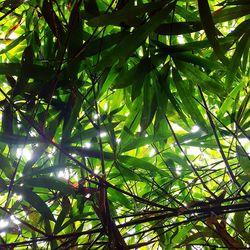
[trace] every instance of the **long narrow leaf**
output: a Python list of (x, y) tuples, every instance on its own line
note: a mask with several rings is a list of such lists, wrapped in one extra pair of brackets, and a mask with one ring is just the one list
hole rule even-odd
[(198, 0), (199, 11), (202, 24), (205, 31), (207, 37), (216, 54), (220, 60), (224, 63), (226, 63), (227, 60), (224, 54), (225, 53), (219, 43), (217, 38), (217, 34), (216, 30), (212, 17), (210, 10), (209, 5), (207, 0)]
[(33, 207), (43, 216), (48, 219), (54, 221), (54, 217), (51, 211), (47, 205), (46, 202), (41, 199), (41, 197), (31, 190), (23, 187), (15, 187), (15, 191), (23, 196), (23, 199), (26, 201)]

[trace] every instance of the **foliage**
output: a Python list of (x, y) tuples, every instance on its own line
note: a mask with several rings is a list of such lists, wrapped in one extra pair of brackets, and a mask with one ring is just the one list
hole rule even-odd
[(176, 0), (97, 0), (28, 0), (6, 0), (1, 2), (0, 80), (1, 127), (0, 136), (0, 202), (0, 249), (7, 249), (223, 249), (246, 249), (250, 246), (249, 216), (250, 202), (249, 135), (249, 89), (250, 3), (246, 0), (200, 0), (196, 1)]

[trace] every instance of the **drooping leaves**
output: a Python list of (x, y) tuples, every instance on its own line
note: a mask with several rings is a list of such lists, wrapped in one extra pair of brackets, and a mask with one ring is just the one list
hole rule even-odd
[(0, 4), (1, 35), (0, 46), (0, 166), (1, 173), (0, 184), (0, 249), (18, 248), (47, 249), (158, 249), (194, 248), (200, 246), (207, 248), (246, 248), (249, 244), (249, 138), (249, 46), (249, 20), (250, 6), (247, 0), (223, 1), (169, 1), (129, 0), (39, 1), (7, 1)]

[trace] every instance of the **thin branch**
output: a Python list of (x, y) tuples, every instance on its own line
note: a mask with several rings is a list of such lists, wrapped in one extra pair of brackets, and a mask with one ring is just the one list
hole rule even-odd
[(233, 182), (240, 188), (241, 188), (241, 186), (234, 175), (223, 150), (218, 136), (217, 133), (215, 125), (210, 114), (209, 109), (206, 102), (205, 98), (199, 85), (198, 87), (199, 91), (205, 107), (207, 115), (208, 118), (214, 135), (216, 142), (219, 148), (220, 153), (224, 162), (230, 177)]

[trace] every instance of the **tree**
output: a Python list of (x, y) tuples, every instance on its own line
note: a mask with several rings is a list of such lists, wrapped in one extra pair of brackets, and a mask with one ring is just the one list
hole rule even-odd
[(246, 0), (207, 1), (161, 0), (117, 0), (73, 0), (46, 0), (14, 1), (6, 0), (1, 3), (0, 79), (1, 126), (0, 139), (0, 203), (0, 249), (7, 249), (231, 249), (248, 249), (250, 244), (249, 217), (250, 202), (249, 137), (249, 59), (250, 33), (249, 26), (250, 3)]

